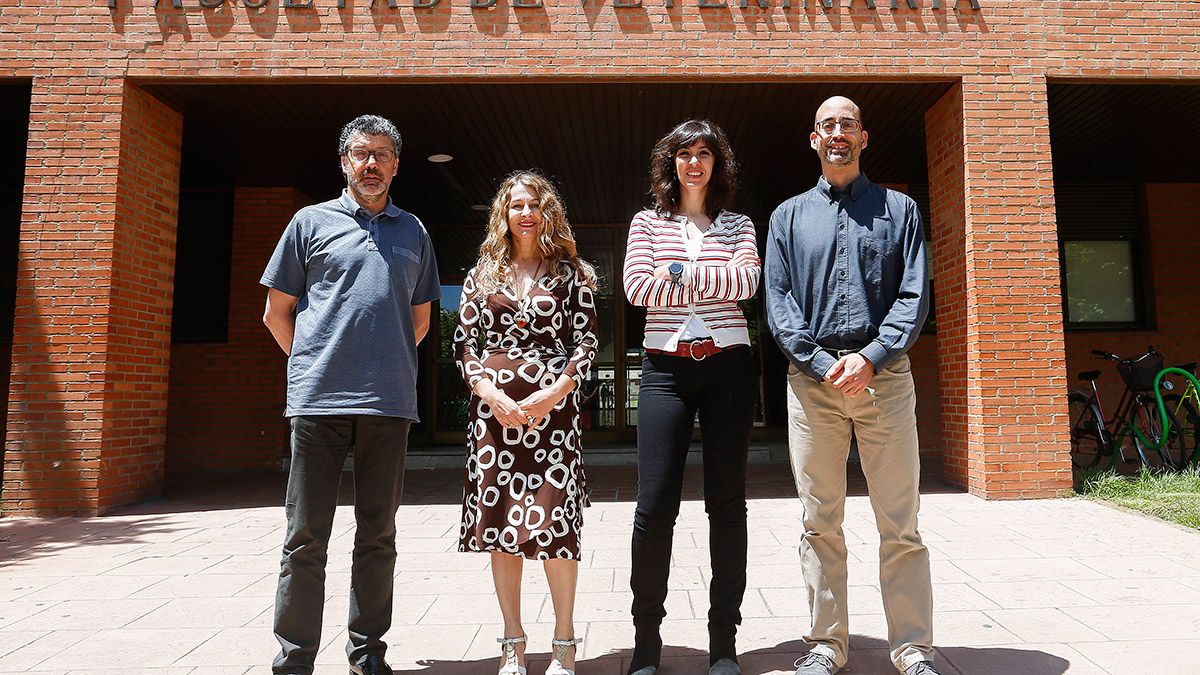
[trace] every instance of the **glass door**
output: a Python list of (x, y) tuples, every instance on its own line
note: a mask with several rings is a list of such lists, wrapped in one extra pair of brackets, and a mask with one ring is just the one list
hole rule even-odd
[(618, 432), (620, 421), (617, 414), (618, 359), (619, 349), (617, 328), (623, 300), (619, 291), (620, 279), (614, 276), (615, 268), (614, 229), (609, 226), (582, 226), (574, 229), (580, 257), (592, 263), (596, 267), (597, 287), (595, 295), (598, 324), (598, 350), (591, 377), (583, 385), (580, 396), (582, 430), (601, 433), (589, 433), (590, 438), (611, 437)]

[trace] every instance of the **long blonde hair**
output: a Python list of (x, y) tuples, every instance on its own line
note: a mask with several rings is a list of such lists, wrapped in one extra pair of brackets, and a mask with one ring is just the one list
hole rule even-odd
[(552, 274), (561, 279), (567, 278), (573, 272), (579, 275), (587, 286), (594, 289), (596, 284), (595, 267), (578, 257), (576, 242), (560, 198), (551, 182), (534, 170), (524, 170), (511, 173), (502, 183), (492, 203), (485, 238), (479, 249), (479, 257), (476, 267), (476, 281), (482, 291), (488, 294), (497, 292), (508, 280), (512, 249), (512, 244), (508, 221), (508, 214), (512, 189), (518, 185), (523, 185), (534, 193), (539, 201), (542, 218), (538, 234), (539, 250), (544, 259), (549, 260)]

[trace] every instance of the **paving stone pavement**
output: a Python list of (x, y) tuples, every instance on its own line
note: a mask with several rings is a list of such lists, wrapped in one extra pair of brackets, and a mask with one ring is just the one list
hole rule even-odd
[[(165, 498), (96, 518), (0, 519), (0, 673), (203, 675), (263, 674), (277, 649), (270, 627), (283, 520), (281, 475), (173, 476)], [(945, 675), (1177, 675), (1200, 674), (1200, 533), (1079, 499), (989, 502), (925, 481), (920, 527), (933, 557), (937, 659)], [(399, 675), (494, 674), (500, 628), (486, 556), (456, 552), (461, 474), (450, 470), (409, 471), (405, 504), (398, 513), (399, 540), (394, 627), (387, 637), (390, 660)], [(808, 611), (797, 554), (799, 507), (785, 466), (751, 466), (749, 585), (738, 643), (744, 673), (791, 673), (793, 661), (803, 654)], [(636, 481), (628, 467), (595, 467), (590, 475), (595, 503), (586, 512), (576, 618), (580, 636), (579, 675), (622, 675), (630, 653), (628, 545)], [(661, 674), (706, 673), (707, 533), (696, 470), (691, 470), (676, 535)], [(889, 675), (885, 622), (878, 590), (874, 521), (861, 479), (852, 479), (845, 526), (850, 550), (851, 655), (848, 673)], [(353, 517), (350, 505), (339, 506), (328, 571), (325, 628), (316, 673), (345, 673), (346, 609)], [(523, 603), (530, 643), (530, 675), (540, 675), (548, 657), (553, 617), (544, 578), (536, 565), (527, 565)]]

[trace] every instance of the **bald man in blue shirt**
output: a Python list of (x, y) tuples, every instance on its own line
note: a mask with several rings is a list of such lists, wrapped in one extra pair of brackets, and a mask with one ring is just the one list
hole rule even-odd
[(920, 474), (914, 387), (907, 352), (917, 338), (928, 312), (928, 277), (925, 246), (918, 207), (907, 195), (871, 183), (860, 170), (859, 159), (869, 140), (858, 105), (844, 97), (832, 97), (819, 106), (809, 141), (821, 161), (822, 177), (814, 188), (781, 204), (772, 215), (765, 256), (765, 305), (769, 329), (788, 359), (789, 452), (803, 511), (802, 565), (813, 621), (805, 639), (813, 649), (796, 664), (796, 675), (832, 675), (845, 666), (848, 657), (847, 550), (842, 528), (846, 491), (846, 466), (852, 436), (856, 438), (880, 537), (880, 581), (888, 627), (892, 663), (904, 675), (937, 675), (932, 656), (932, 595), (928, 552), (917, 530)]

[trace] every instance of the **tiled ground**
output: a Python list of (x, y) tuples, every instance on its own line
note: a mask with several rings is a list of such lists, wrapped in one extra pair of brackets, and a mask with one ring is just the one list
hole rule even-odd
[[(210, 675), (263, 673), (276, 650), (269, 623), (283, 524), (281, 476), (174, 477), (167, 498), (97, 519), (0, 519), (0, 673), (27, 672)], [(938, 657), (946, 675), (1044, 675), (1071, 674), (1183, 675), (1200, 673), (1200, 534), (1081, 500), (986, 502), (929, 482), (923, 500), (922, 529), (933, 556)], [(486, 556), (455, 553), (460, 475), (456, 470), (409, 471), (406, 502), (398, 516), (403, 551), (398, 564), (395, 619), (389, 656), (398, 673), (436, 675), (494, 673), (499, 627)], [(791, 673), (793, 660), (806, 650), (799, 637), (807, 624), (807, 608), (796, 551), (798, 508), (786, 467), (755, 466), (751, 473), (749, 586), (739, 644), (746, 673)], [(628, 468), (596, 467), (590, 473), (596, 503), (586, 513), (585, 548), (590, 552), (581, 569), (576, 622), (586, 640), (580, 652), (579, 675), (622, 674), (633, 636), (628, 620), (628, 541), (635, 481)], [(676, 536), (662, 675), (706, 672), (706, 525), (693, 468)], [(874, 525), (860, 478), (848, 503), (847, 532), (851, 547), (852, 652), (849, 672), (864, 675), (894, 673), (887, 659), (886, 626), (878, 593)], [(329, 570), (326, 630), (317, 673), (344, 673), (345, 613), (353, 513), (345, 506), (339, 512)], [(525, 614), (531, 647), (531, 675), (541, 675), (553, 621), (544, 579), (532, 564), (526, 576)]]

